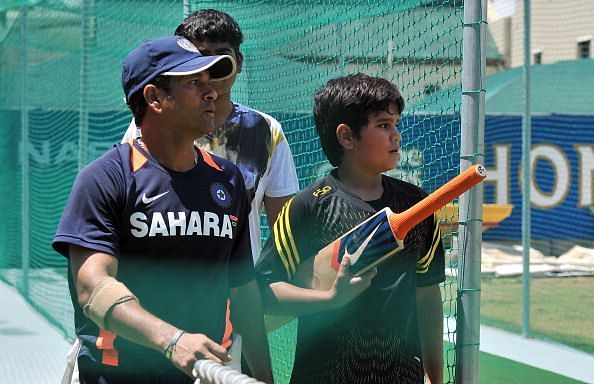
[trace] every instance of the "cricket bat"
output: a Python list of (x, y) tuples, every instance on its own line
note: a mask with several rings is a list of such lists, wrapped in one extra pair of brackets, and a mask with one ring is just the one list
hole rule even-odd
[(395, 213), (387, 207), (379, 211), (338, 238), (318, 252), (316, 256), (299, 266), (294, 276), (294, 283), (299, 286), (322, 290), (327, 290), (331, 288), (335, 280), (341, 262), (344, 255), (348, 255), (351, 261), (349, 271), (356, 276), (363, 274), (403, 249), (405, 237), (412, 228), (460, 195), (482, 181), (486, 176), (486, 169), (481, 165), (474, 165), (466, 170), (402, 213)]

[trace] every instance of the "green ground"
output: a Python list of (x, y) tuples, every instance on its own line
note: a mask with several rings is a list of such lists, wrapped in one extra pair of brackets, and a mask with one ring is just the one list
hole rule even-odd
[[(592, 318), (594, 318), (594, 277), (567, 277), (565, 278), (531, 278), (530, 283), (530, 336), (540, 339), (564, 344), (594, 355), (594, 327), (592, 327)], [(522, 278), (483, 278), (481, 284), (481, 323), (516, 333), (521, 333), (522, 323)], [(444, 314), (454, 313), (455, 309), (452, 305), (455, 301), (453, 297), (456, 293), (455, 283), (447, 282), (444, 292)]]
[[(550, 372), (526, 365), (510, 360), (486, 353), (479, 352), (479, 382), (490, 384), (523, 384), (528, 383), (551, 384), (573, 384), (581, 382)], [(444, 370), (444, 379), (451, 383), (454, 381), (454, 371), (450, 374)], [(445, 350), (454, 348), (452, 344), (445, 342), (444, 347)]]
[(491, 384), (523, 384), (528, 383), (551, 384), (563, 384), (582, 383), (578, 381), (546, 371), (496, 356), (484, 353), (480, 353), (479, 358), (479, 382)]
[[(594, 277), (574, 277), (572, 278), (534, 278), (530, 280), (530, 335), (544, 340), (553, 341), (573, 347), (589, 353), (594, 354), (594, 329), (592, 320), (594, 316)], [(481, 323), (517, 333), (521, 332), (521, 314), (522, 282), (521, 278), (482, 279), (481, 306)]]

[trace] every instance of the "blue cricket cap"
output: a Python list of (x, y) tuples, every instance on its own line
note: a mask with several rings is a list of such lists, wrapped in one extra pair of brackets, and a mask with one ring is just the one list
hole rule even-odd
[(228, 55), (203, 56), (197, 48), (186, 38), (179, 36), (168, 36), (145, 41), (127, 55), (124, 61), (122, 72), (122, 83), (127, 103), (136, 92), (140, 91), (156, 77), (160, 75), (171, 76), (180, 76), (194, 74), (206, 70), (210, 71), (211, 80), (223, 80), (232, 76), (236, 70), (236, 64), (233, 58)]

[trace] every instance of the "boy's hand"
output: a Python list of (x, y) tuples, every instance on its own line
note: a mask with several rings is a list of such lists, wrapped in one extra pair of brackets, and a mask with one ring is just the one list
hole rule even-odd
[(331, 303), (334, 308), (339, 308), (345, 305), (358, 296), (370, 286), (372, 280), (377, 274), (377, 268), (374, 268), (359, 276), (355, 276), (349, 272), (350, 260), (349, 256), (344, 256), (338, 271), (337, 276), (330, 291), (331, 295)]
[(208, 359), (221, 364), (229, 362), (231, 358), (226, 349), (203, 334), (194, 334), (184, 333), (179, 339), (171, 356), (171, 360), (174, 365), (189, 376), (192, 377), (192, 370), (196, 361), (200, 359)]

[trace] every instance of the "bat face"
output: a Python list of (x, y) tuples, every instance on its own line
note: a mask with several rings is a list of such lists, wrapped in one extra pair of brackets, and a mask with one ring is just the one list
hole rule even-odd
[(321, 290), (330, 289), (335, 280), (337, 271), (344, 255), (348, 255), (351, 260), (350, 273), (358, 276), (368, 271), (388, 257), (404, 248), (403, 241), (396, 239), (390, 227), (388, 215), (392, 213), (388, 208), (384, 208), (350, 231), (324, 248), (314, 257), (313, 264), (310, 268), (303, 268), (303, 271), (307, 270), (310, 272), (296, 275), (305, 276), (309, 275), (309, 279), (303, 279), (303, 286)]
[(369, 222), (365, 225), (360, 225), (334, 243), (332, 258), (332, 267), (337, 271), (344, 255), (350, 256), (351, 261), (350, 272), (355, 275), (360, 275), (372, 268), (386, 257), (405, 248), (403, 242), (396, 239), (393, 234), (390, 227), (388, 217), (388, 211), (385, 209), (380, 211), (367, 220)]

